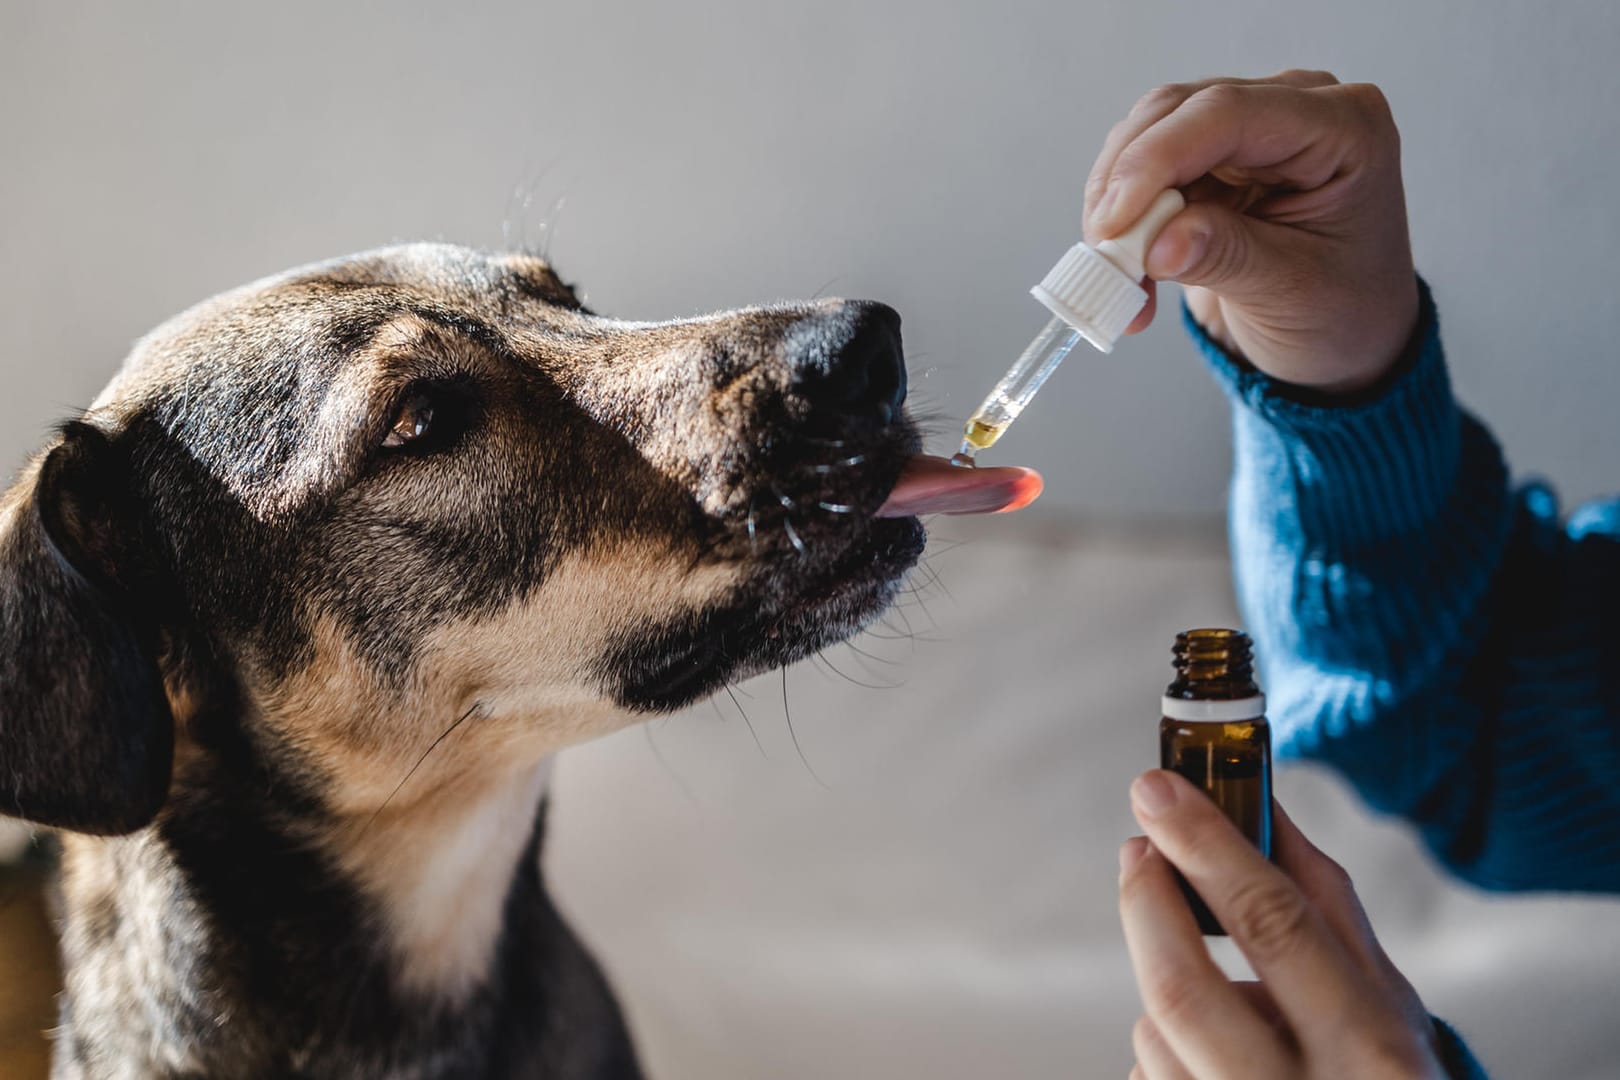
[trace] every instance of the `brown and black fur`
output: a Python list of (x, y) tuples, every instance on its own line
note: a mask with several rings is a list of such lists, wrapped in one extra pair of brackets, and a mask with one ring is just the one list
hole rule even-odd
[(557, 749), (703, 697), (730, 680), (796, 659), (856, 631), (886, 606), (924, 542), (916, 520), (872, 517), (918, 440), (904, 416), (898, 318), (882, 305), (825, 301), (648, 325), (594, 317), (540, 260), (417, 244), (318, 265), (231, 292), (182, 315), (143, 340), (96, 404), (61, 430), (0, 503), (0, 810), (61, 830), (65, 978), (56, 1077), (638, 1077), (635, 1055), (606, 980), (547, 898), (538, 856), (547, 770)]

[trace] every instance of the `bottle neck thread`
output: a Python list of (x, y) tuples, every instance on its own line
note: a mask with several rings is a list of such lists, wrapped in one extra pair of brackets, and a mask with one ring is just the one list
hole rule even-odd
[(1175, 677), (1165, 692), (1165, 697), (1190, 701), (1224, 701), (1256, 697), (1260, 692), (1254, 678), (1252, 644), (1250, 637), (1241, 631), (1228, 629), (1195, 629), (1178, 634), (1172, 650)]

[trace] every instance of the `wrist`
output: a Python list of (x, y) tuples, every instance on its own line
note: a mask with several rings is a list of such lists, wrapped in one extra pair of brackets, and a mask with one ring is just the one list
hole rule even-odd
[(1188, 289), (1184, 297), (1184, 311), (1197, 335), (1219, 346), (1234, 366), (1268, 380), (1282, 396), (1322, 406), (1367, 401), (1409, 367), (1423, 340), (1425, 300), (1417, 274), (1408, 274), (1400, 286), (1350, 312), (1340, 312), (1318, 331), (1290, 325), (1302, 306), (1296, 303), (1277, 313), (1226, 308), (1228, 303), (1204, 289)]
[(1425, 339), (1424, 315), (1433, 305), (1425, 302), (1424, 288), (1415, 273), (1406, 279), (1404, 286), (1375, 307), (1381, 318), (1368, 320), (1361, 325), (1371, 328), (1349, 343), (1357, 359), (1344, 364), (1345, 373), (1341, 377), (1300, 388), (1309, 390), (1329, 401), (1352, 404), (1375, 399), (1413, 365)]
[(1414, 273), (1408, 294), (1401, 297), (1401, 307), (1410, 309), (1398, 320), (1382, 320), (1389, 329), (1344, 343), (1336, 350), (1340, 355), (1375, 356), (1377, 361), (1354, 360), (1336, 364), (1315, 357), (1310, 366), (1334, 371), (1330, 377), (1286, 377), (1275, 370), (1289, 365), (1273, 362), (1255, 363), (1235, 341), (1217, 310), (1210, 319), (1190, 295), (1183, 306), (1183, 316), (1188, 330), (1212, 360), (1219, 354), (1218, 368), (1229, 372), (1222, 382), (1239, 381), (1250, 386), (1264, 386), (1267, 398), (1320, 409), (1351, 408), (1367, 405), (1386, 397), (1417, 365), (1426, 350), (1434, 347), (1436, 334), (1435, 306), (1426, 283)]
[(1262, 478), (1243, 471), (1256, 460), (1288, 460), (1287, 476), (1269, 476), (1264, 485), (1288, 484), (1287, 498), (1305, 533), (1340, 551), (1420, 533), (1453, 496), (1464, 428), (1447, 376), (1432, 300), (1424, 287), (1416, 346), (1385, 374), (1385, 379), (1352, 398), (1280, 382), (1249, 366), (1204, 335), (1188, 316), (1189, 325), (1215, 377), (1234, 404), (1238, 467), (1233, 496)]

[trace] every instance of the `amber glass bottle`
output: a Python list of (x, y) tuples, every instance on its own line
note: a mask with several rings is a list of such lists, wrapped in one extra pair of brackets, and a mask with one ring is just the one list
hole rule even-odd
[[(1265, 700), (1254, 680), (1250, 637), (1240, 631), (1225, 629), (1197, 629), (1178, 634), (1173, 650), (1175, 677), (1163, 696), (1160, 732), (1160, 765), (1177, 772), (1204, 791), (1267, 857), (1271, 858), (1272, 812), (1270, 731), (1265, 716)], [(1185, 880), (1181, 883), (1204, 934), (1225, 935), (1223, 928)]]

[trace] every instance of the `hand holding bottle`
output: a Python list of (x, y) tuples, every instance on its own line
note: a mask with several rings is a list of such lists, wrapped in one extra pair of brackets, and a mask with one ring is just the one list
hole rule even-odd
[[(1132, 784), (1133, 811), (1148, 835), (1129, 840), (1121, 851), (1120, 911), (1145, 1011), (1132, 1034), (1137, 1060), (1132, 1080), (1335, 1078), (1443, 1077), (1434, 1027), (1418, 996), (1380, 948), (1347, 876), (1340, 867), (1310, 843), (1278, 806), (1274, 819), (1275, 865), (1267, 860), (1209, 799), (1174, 772), (1154, 770)], [(1257, 983), (1230, 982), (1211, 958), (1171, 867), (1181, 872), (1223, 924), (1261, 979)]]
[[(1375, 384), (1392, 367), (1413, 332), (1419, 307), (1400, 172), (1399, 136), (1382, 92), (1369, 85), (1342, 85), (1327, 73), (1291, 71), (1263, 80), (1218, 79), (1162, 87), (1146, 95), (1110, 133), (1086, 183), (1086, 238), (1097, 243), (1128, 229), (1166, 187), (1181, 188), (1190, 205), (1167, 225), (1147, 254), (1148, 277), (1184, 283), (1194, 315), (1216, 339), (1275, 379), (1331, 393), (1353, 393)], [(1132, 328), (1145, 328), (1155, 312), (1151, 301)]]

